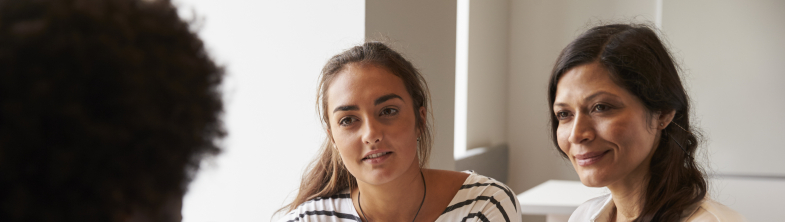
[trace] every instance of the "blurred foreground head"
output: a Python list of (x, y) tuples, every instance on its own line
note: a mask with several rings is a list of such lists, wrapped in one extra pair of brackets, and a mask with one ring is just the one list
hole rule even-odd
[(225, 135), (220, 118), (222, 103), (219, 88), (224, 70), (215, 64), (206, 53), (202, 42), (167, 0), (0, 0), (0, 221), (179, 221), (182, 196), (203, 158), (219, 153), (218, 140)]

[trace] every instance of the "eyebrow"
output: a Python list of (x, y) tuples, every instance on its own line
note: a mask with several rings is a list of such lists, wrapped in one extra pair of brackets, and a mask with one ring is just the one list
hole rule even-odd
[(397, 99), (404, 100), (400, 96), (393, 93), (389, 94), (382, 96), (378, 98), (374, 101), (374, 105), (378, 105), (389, 100), (395, 98), (399, 98)]
[(338, 111), (346, 111), (359, 110), (359, 107), (355, 105), (347, 105), (343, 106), (339, 106), (334, 109), (333, 113), (337, 112)]
[[(588, 101), (592, 100), (597, 97), (601, 95), (606, 95), (618, 98), (618, 96), (614, 94), (604, 91), (599, 91), (585, 98), (584, 101)], [(556, 106), (563, 107), (568, 106), (568, 105), (564, 103), (557, 103), (553, 105)]]
[(601, 95), (606, 95), (618, 98), (616, 95), (605, 91), (599, 91), (585, 98), (584, 101), (588, 101), (592, 100), (597, 97)]
[[(396, 94), (392, 93), (380, 97), (375, 100), (374, 101), (374, 105), (378, 105), (387, 101), (391, 99), (397, 98), (398, 99), (403, 100), (401, 96), (400, 96)], [(333, 113), (340, 111), (352, 111), (359, 110), (359, 107), (356, 105), (345, 105), (343, 106), (339, 106), (334, 109)]]

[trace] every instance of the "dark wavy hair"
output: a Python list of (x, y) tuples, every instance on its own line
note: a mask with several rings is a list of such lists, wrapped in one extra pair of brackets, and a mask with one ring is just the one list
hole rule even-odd
[(635, 221), (679, 221), (685, 209), (699, 202), (706, 196), (708, 184), (704, 174), (694, 158), (700, 137), (690, 122), (690, 107), (689, 98), (682, 84), (679, 74), (679, 69), (666, 48), (652, 29), (644, 25), (613, 24), (595, 27), (585, 32), (567, 46), (560, 54), (553, 69), (549, 84), (548, 94), (552, 140), (559, 152), (567, 159), (566, 154), (559, 148), (556, 136), (556, 132), (559, 122), (553, 114), (553, 108), (558, 82), (564, 73), (578, 66), (596, 62), (609, 71), (611, 79), (618, 85), (625, 89), (642, 101), (648, 112), (667, 113), (675, 110), (675, 116), (671, 123), (662, 132), (659, 145), (653, 155), (648, 174), (649, 181), (643, 192), (641, 213)]
[(133, 216), (148, 221), (179, 221), (179, 203), (202, 159), (219, 153), (218, 140), (225, 135), (220, 115), (224, 107), (218, 89), (224, 74), (223, 68), (215, 64), (205, 51), (202, 41), (178, 15), (175, 7), (167, 0), (0, 0), (0, 221), (125, 221)]

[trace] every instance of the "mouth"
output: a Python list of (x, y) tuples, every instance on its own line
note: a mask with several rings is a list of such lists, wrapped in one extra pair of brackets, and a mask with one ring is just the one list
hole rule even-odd
[(383, 152), (378, 152), (366, 155), (363, 159), (362, 157), (362, 161), (370, 160), (371, 161), (379, 160), (385, 158), (390, 154), (393, 153), (389, 151), (385, 151)]
[(392, 153), (393, 152), (387, 151), (383, 152), (381, 152), (370, 154), (369, 154), (361, 159), (364, 160), (377, 159)]
[(574, 156), (578, 165), (581, 166), (588, 166), (596, 163), (600, 161), (605, 155), (611, 151), (612, 150), (605, 150), (607, 151), (595, 152), (591, 152), (578, 155)]

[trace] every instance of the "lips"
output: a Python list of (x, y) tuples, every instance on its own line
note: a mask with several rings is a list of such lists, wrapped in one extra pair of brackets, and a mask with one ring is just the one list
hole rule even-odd
[(387, 151), (379, 151), (377, 152), (372, 152), (368, 154), (363, 158), (362, 159), (363, 161), (367, 160), (371, 160), (376, 159), (387, 156), (389, 154), (393, 152)]
[(577, 160), (576, 161), (579, 166), (588, 166), (598, 162), (608, 153), (611, 151), (609, 150), (605, 150), (607, 151), (592, 152), (576, 155), (573, 157)]

